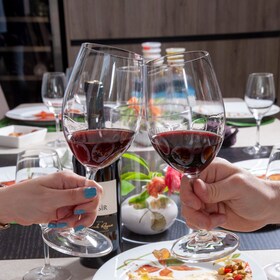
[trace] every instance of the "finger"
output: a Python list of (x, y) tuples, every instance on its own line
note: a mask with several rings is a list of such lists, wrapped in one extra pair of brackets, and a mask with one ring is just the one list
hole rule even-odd
[(214, 160), (206, 169), (202, 171), (199, 178), (208, 183), (210, 183), (222, 180), (228, 177), (237, 172), (237, 170), (241, 169), (236, 166), (231, 164), (231, 163), (224, 159), (218, 157), (214, 159)]
[(97, 206), (100, 199), (101, 194), (102, 190), (102, 187), (96, 183), (92, 186), (84, 187), (80, 188), (64, 190), (63, 191), (54, 189), (50, 190), (50, 195), (52, 199), (52, 206), (58, 208), (66, 206), (72, 206), (86, 203), (95, 200)]
[(226, 216), (223, 214), (219, 214), (213, 213), (215, 214), (210, 214), (206, 212), (198, 211), (196, 211), (190, 208), (186, 207), (182, 208), (182, 215), (185, 217), (187, 225), (190, 225), (192, 228), (197, 229), (204, 229), (209, 230), (222, 225), (226, 223)]
[(201, 208), (202, 207), (200, 199), (197, 197), (193, 190), (193, 188), (192, 184), (189, 179), (185, 176), (184, 175), (181, 181), (180, 195), (181, 203), (182, 204), (197, 210)]
[(76, 222), (73, 227), (75, 231), (77, 231), (85, 227), (89, 227), (93, 224), (96, 219), (97, 215), (97, 212), (92, 212), (94, 213), (81, 215), (80, 219), (77, 221)]
[(196, 195), (202, 202), (207, 203), (218, 203), (218, 202), (230, 200), (239, 198), (241, 193), (240, 187), (242, 187), (242, 181), (241, 183), (239, 176), (241, 176), (236, 174), (234, 175), (229, 177), (221, 181), (218, 181), (214, 183), (208, 183), (208, 184), (199, 179), (195, 181), (194, 182), (194, 191)]

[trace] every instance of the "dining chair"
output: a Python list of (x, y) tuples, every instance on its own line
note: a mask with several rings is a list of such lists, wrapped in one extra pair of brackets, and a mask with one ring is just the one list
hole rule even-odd
[(1, 86), (0, 84), (0, 119), (2, 119), (5, 115), (8, 110), (9, 112), (9, 107), (5, 96)]

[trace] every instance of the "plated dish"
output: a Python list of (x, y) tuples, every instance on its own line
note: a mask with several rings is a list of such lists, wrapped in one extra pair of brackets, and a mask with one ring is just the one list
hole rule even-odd
[(6, 113), (6, 117), (11, 118), (9, 119), (19, 120), (30, 123), (45, 123), (43, 124), (49, 123), (53, 123), (55, 119), (53, 114), (49, 112), (48, 108), (43, 104), (41, 105), (33, 105), (17, 108), (15, 108), (11, 110)]
[(262, 177), (265, 175), (267, 166), (268, 164), (268, 158), (263, 158), (259, 159), (254, 159), (242, 161), (236, 162), (233, 164), (248, 170), (252, 173), (260, 177)]
[[(158, 280), (162, 279), (171, 280), (188, 280), (192, 279), (201, 280), (205, 279), (209, 280), (213, 279), (222, 280), (224, 276), (218, 276), (218, 272), (219, 268), (224, 269), (226, 259), (221, 260), (216, 263), (207, 263), (191, 264), (183, 263), (175, 259), (169, 258), (169, 254), (174, 241), (165, 241), (137, 247), (124, 252), (105, 263), (96, 273), (93, 278), (93, 280), (115, 279), (124, 280), (144, 280)], [(255, 280), (263, 280), (267, 279), (265, 274), (261, 267), (251, 258), (244, 253), (238, 251), (231, 255), (230, 257), (235, 260), (240, 259), (248, 265), (246, 269), (244, 268), (248, 273), (248, 277), (243, 279), (252, 279), (250, 277)], [(141, 272), (143, 272), (144, 278), (141, 278)], [(249, 271), (251, 269), (251, 276)]]
[[(246, 103), (241, 99), (239, 100), (241, 101), (227, 101), (225, 100), (224, 102), (226, 114), (226, 118), (229, 119), (235, 120), (250, 119), (254, 120), (254, 119), (251, 113), (247, 107)], [(272, 105), (271, 109), (265, 114), (265, 117), (272, 116), (278, 113), (279, 113), (280, 109), (277, 105)]]
[(8, 182), (6, 183), (13, 182), (15, 180), (16, 166), (8, 166), (6, 167), (0, 167), (0, 183), (4, 183)]

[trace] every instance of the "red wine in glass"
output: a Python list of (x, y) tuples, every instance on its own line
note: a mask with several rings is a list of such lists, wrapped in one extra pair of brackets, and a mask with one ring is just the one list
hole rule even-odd
[(124, 129), (112, 129), (103, 128), (105, 129), (91, 130), (87, 130), (77, 131), (73, 133), (68, 141), (69, 146), (76, 157), (83, 165), (89, 166), (95, 168), (99, 168), (104, 167), (110, 164), (119, 158), (122, 153), (126, 151), (132, 142), (135, 132), (130, 130)]
[(169, 131), (157, 134), (151, 138), (151, 142), (155, 149), (159, 154), (169, 165), (178, 170), (184, 173), (192, 175), (198, 174), (205, 168), (209, 165), (214, 158), (222, 142), (222, 137), (214, 133), (206, 131), (194, 131), (196, 130), (184, 131), (177, 130), (175, 131)]

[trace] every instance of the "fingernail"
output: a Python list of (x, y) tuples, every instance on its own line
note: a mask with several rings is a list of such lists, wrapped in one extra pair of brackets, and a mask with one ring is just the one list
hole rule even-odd
[(49, 223), (48, 226), (48, 228), (57, 228), (57, 224), (53, 223)]
[(87, 198), (92, 198), (96, 196), (97, 192), (95, 187), (87, 187), (84, 191), (84, 197)]
[(85, 210), (81, 209), (76, 209), (75, 211), (74, 209), (74, 214), (77, 215), (85, 214), (86, 213)]
[(60, 222), (62, 223), (57, 223), (57, 228), (63, 228), (67, 227), (67, 223), (65, 222)]
[(80, 225), (74, 228), (75, 232), (82, 230), (84, 227), (83, 225)]

